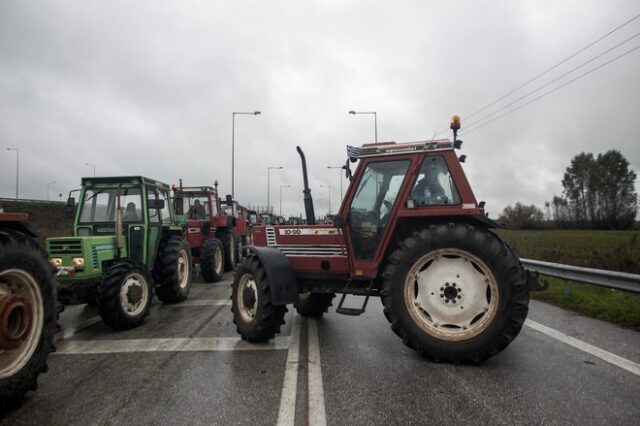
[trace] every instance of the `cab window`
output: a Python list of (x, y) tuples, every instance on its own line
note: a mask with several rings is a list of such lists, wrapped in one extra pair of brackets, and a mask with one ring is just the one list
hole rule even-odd
[(460, 199), (445, 161), (442, 156), (432, 156), (424, 159), (414, 186), (411, 193), (411, 199), (413, 199), (416, 206), (458, 204), (460, 203)]

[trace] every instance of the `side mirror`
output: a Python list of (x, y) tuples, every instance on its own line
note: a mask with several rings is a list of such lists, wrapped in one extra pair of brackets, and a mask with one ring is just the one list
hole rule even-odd
[(69, 197), (66, 204), (65, 209), (65, 215), (69, 216), (73, 216), (74, 212), (75, 202), (75, 198), (71, 197)]
[(335, 215), (332, 220), (333, 224), (336, 228), (341, 229), (343, 228), (344, 224), (340, 216), (339, 215)]
[(160, 199), (149, 199), (148, 202), (148, 207), (150, 210), (153, 209), (160, 210), (164, 209), (165, 205), (165, 204), (164, 200)]
[(233, 199), (231, 195), (227, 193), (225, 201), (228, 206), (232, 206), (233, 204)]

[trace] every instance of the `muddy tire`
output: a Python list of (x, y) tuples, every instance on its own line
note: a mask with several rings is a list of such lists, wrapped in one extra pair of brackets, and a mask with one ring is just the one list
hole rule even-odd
[(296, 311), (301, 315), (307, 317), (318, 318), (328, 311), (328, 310), (332, 305), (332, 301), (335, 297), (335, 293), (302, 293), (298, 295), (298, 299), (294, 304)]
[(219, 238), (222, 243), (223, 248), (224, 252), (224, 270), (229, 271), (233, 270), (236, 263), (237, 263), (236, 248), (236, 240), (232, 230), (224, 231), (219, 234)]
[(485, 229), (461, 224), (440, 224), (424, 229), (405, 239), (391, 256), (383, 274), (384, 282), (383, 294), (384, 312), (394, 332), (401, 337), (404, 343), (422, 355), (435, 361), (446, 361), (456, 363), (479, 362), (502, 351), (518, 334), (527, 316), (529, 298), (524, 269), (511, 249), (495, 234)]
[(157, 286), (155, 290), (158, 299), (164, 303), (178, 303), (187, 299), (192, 283), (192, 262), (190, 248), (188, 244), (184, 238), (174, 234), (162, 243), (158, 253), (153, 271), (153, 275)]
[(224, 252), (221, 241), (216, 238), (212, 238), (204, 242), (201, 252), (200, 263), (201, 272), (205, 281), (209, 283), (219, 282), (222, 278), (224, 270)]
[(286, 306), (272, 306), (268, 278), (256, 255), (251, 254), (239, 264), (234, 273), (234, 280), (232, 286), (232, 304), (233, 320), (237, 327), (237, 332), (246, 340), (253, 342), (266, 342), (280, 332), (280, 328), (284, 321), (284, 316), (287, 311)]
[(98, 312), (105, 323), (114, 330), (124, 330), (133, 328), (141, 325), (148, 314), (152, 302), (153, 292), (151, 278), (145, 266), (133, 261), (123, 261), (112, 266), (105, 272), (98, 287)]
[(54, 350), (53, 340), (56, 329), (57, 308), (56, 303), (56, 285), (52, 278), (52, 268), (48, 263), (46, 254), (34, 240), (20, 233), (7, 230), (0, 230), (0, 417), (6, 412), (19, 406), (26, 392), (37, 388), (37, 379), (39, 374), (47, 370), (46, 362), (49, 354)]

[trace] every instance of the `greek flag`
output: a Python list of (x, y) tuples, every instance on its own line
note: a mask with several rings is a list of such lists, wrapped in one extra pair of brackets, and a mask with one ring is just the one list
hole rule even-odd
[(354, 147), (349, 145), (347, 145), (347, 153), (348, 157), (352, 158), (356, 158), (360, 157), (363, 153), (363, 151), (362, 149), (358, 147)]

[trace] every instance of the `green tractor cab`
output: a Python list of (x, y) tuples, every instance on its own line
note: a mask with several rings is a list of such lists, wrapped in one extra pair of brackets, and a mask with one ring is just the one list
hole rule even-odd
[[(104, 322), (114, 329), (119, 330), (132, 328), (141, 324), (149, 310), (154, 292), (163, 303), (177, 303), (186, 299), (190, 289), (192, 277), (190, 248), (182, 235), (182, 228), (177, 222), (170, 202), (169, 185), (141, 176), (127, 177), (103, 177), (83, 178), (77, 207), (75, 213), (73, 237), (47, 238), (46, 246), (50, 261), (57, 269), (56, 279), (60, 283), (58, 297), (63, 304), (95, 303)], [(68, 204), (72, 210), (76, 201), (70, 197)]]

